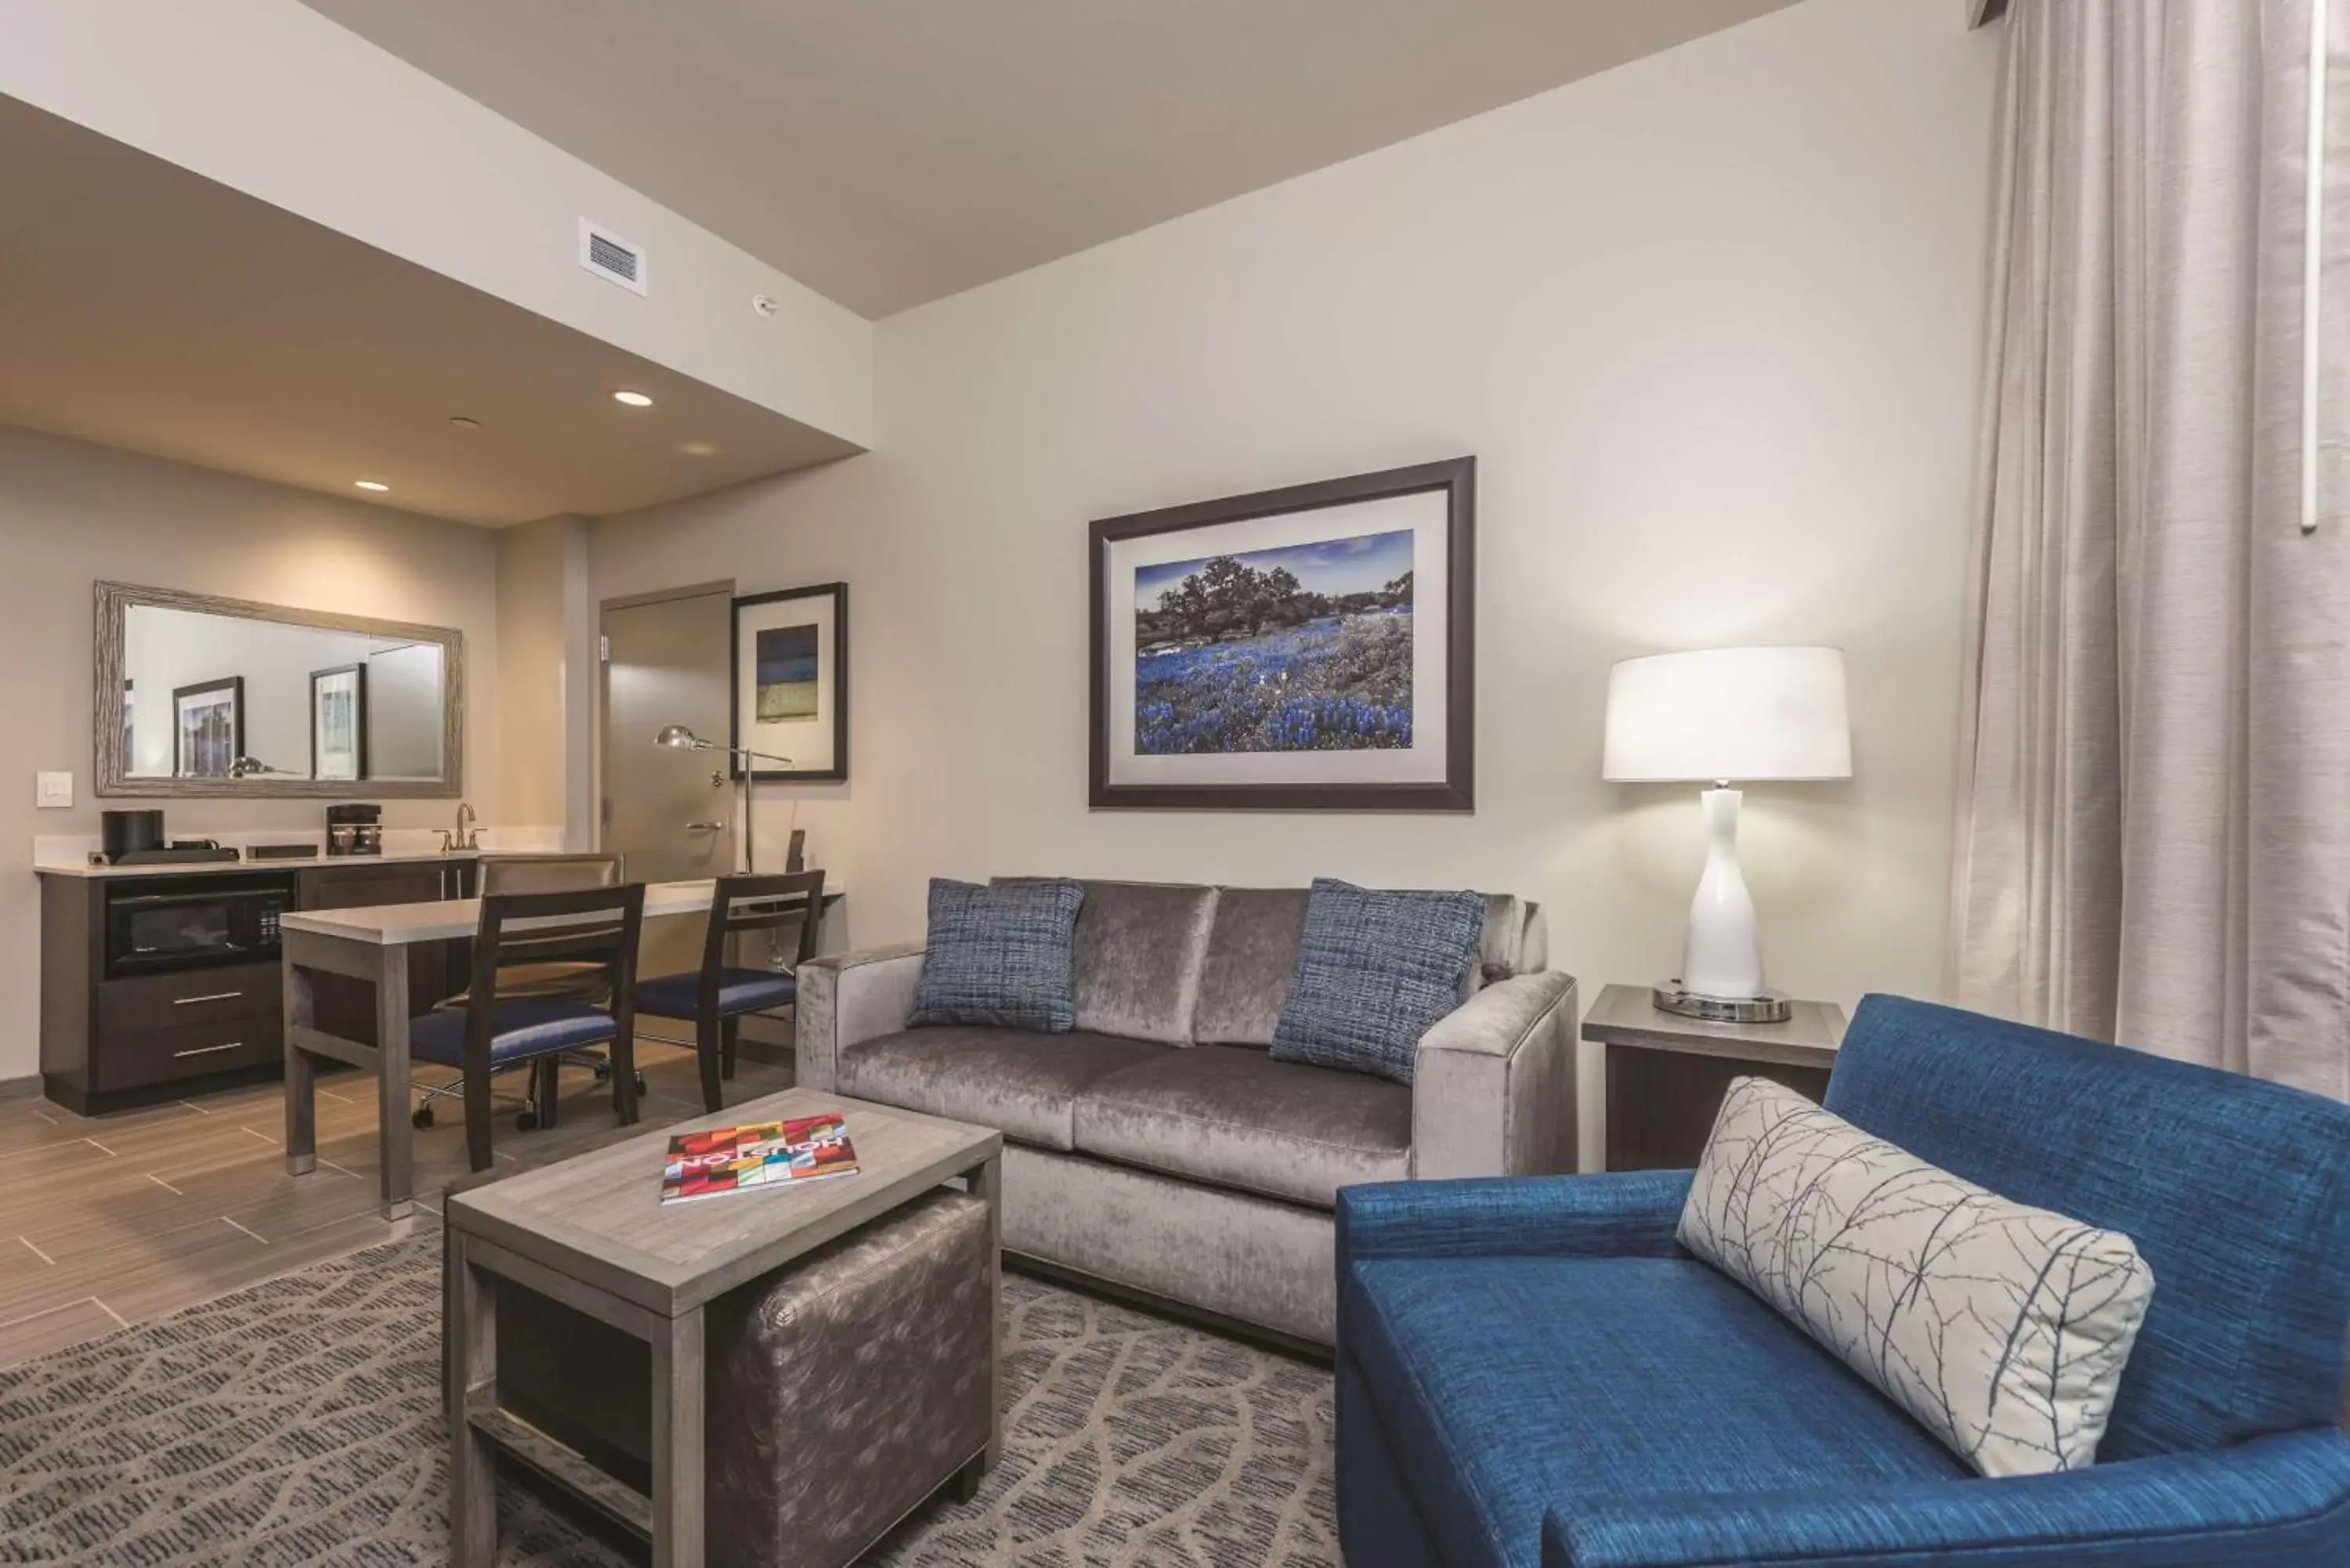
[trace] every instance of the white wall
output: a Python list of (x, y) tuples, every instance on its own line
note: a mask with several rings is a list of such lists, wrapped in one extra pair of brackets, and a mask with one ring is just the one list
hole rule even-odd
[[(104, 578), (458, 628), (466, 636), (466, 792), (485, 822), (511, 822), (497, 799), (496, 535), (482, 530), (0, 425), (0, 663), (14, 678), (0, 682), (0, 729), (10, 767), (0, 799), (0, 1082), (37, 1072), (38, 891), (30, 859), (35, 836), (97, 835), (104, 806), (162, 806), (173, 835), (324, 827), (321, 800), (100, 800), (93, 795), (93, 582)], [(452, 820), (453, 800), (385, 801), (384, 821), (393, 827), (442, 826)], [(73, 772), (77, 802), (71, 810), (36, 810), (33, 774), (47, 768)]]
[[(1610, 661), (1654, 650), (1758, 641), (1834, 642), (1849, 654), (1856, 775), (1849, 784), (1751, 791), (1747, 856), (1775, 983), (1848, 1003), (1870, 988), (1934, 994), (1940, 987), (1960, 653), (1960, 566), (1970, 488), (1996, 35), (1968, 33), (1949, 0), (1814, 0), (1742, 27), (879, 324), (878, 451), (863, 458), (596, 525), (592, 562), (598, 597), (733, 575), (745, 592), (842, 577), (852, 586), (853, 763), (847, 786), (798, 792), (813, 856), (848, 884), (852, 938), (861, 944), (919, 934), (925, 877), (1024, 870), (1286, 884), (1327, 873), (1379, 884), (1514, 888), (1549, 905), (1554, 962), (1596, 986), (1669, 974), (1702, 850), (1693, 791), (1607, 786), (1598, 778), (1602, 701)], [(1465, 452), (1480, 457), (1478, 811), (1471, 816), (1101, 813), (1087, 809), (1087, 520)]]
[[(858, 317), (308, 8), (290, 0), (9, 0), (0, 10), (0, 90), (858, 445), (871, 444), (871, 327)], [(577, 265), (577, 223), (584, 216), (648, 250), (650, 293), (640, 297)], [(755, 292), (777, 301), (777, 315), (763, 322), (749, 308)]]

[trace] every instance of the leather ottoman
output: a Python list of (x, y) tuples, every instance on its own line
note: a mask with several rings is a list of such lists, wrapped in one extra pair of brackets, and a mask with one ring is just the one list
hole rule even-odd
[(732, 1293), (709, 1308), (706, 1523), (709, 1561), (733, 1568), (843, 1568), (950, 1478), (972, 1490), (990, 1455), (996, 1302), (987, 1203), (942, 1189), (910, 1202), (815, 1251), (777, 1276)]

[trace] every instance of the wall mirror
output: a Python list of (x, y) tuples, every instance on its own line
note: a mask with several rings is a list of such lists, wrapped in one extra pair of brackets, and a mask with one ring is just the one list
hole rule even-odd
[(452, 797), (462, 792), (463, 642), (461, 631), (101, 581), (97, 586), (96, 643), (97, 794), (105, 796)]

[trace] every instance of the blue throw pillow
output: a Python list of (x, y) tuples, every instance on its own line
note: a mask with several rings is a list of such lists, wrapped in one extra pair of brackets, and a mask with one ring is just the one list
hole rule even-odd
[(1085, 896), (1082, 885), (1073, 880), (1028, 879), (986, 887), (934, 877), (929, 885), (927, 948), (910, 1025), (960, 1023), (1066, 1033), (1074, 1027), (1073, 958), (1075, 924)]
[(1272, 1058), (1374, 1074), (1409, 1085), (1412, 1082), (1417, 1042), (1430, 1027), (1459, 1006), (1470, 969), (1479, 955), (1487, 902), (1476, 892), (1390, 892), (1367, 890), (1326, 878), (1313, 882), (1295, 970), (1270, 1047)]

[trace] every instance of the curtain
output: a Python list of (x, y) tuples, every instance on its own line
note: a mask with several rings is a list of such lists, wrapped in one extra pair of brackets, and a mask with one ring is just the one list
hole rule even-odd
[[(2017, 0), (2010, 14), (1997, 159), (1979, 511), (1969, 562), (1969, 647), (1953, 886), (1954, 992), (1963, 1004), (2350, 1098), (2350, 0), (2333, 0), (2321, 160), (2310, 157), (2314, 0)], [(2320, 171), (2319, 316), (2307, 314), (2313, 170)], [(2320, 345), (2315, 399), (2305, 397), (2304, 347)]]

